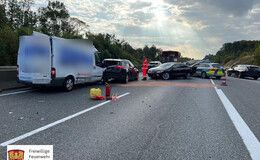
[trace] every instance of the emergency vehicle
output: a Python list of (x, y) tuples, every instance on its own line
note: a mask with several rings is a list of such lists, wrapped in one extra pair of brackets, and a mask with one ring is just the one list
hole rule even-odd
[(212, 77), (217, 77), (215, 78), (219, 79), (226, 74), (226, 69), (224, 67), (217, 63), (199, 63), (199, 64), (195, 66), (192, 68), (193, 72), (195, 71), (195, 73), (192, 74), (195, 76), (199, 76), (203, 78)]
[(99, 57), (99, 52), (94, 46), (92, 42), (88, 40), (66, 39), (55, 37), (48, 36), (37, 32), (34, 32), (32, 36), (20, 36), (17, 64), (17, 76), (18, 82), (33, 86), (59, 86), (64, 88), (64, 90), (68, 91), (72, 90), (75, 84), (100, 81), (102, 77), (104, 69), (98, 66), (99, 62), (101, 64)]

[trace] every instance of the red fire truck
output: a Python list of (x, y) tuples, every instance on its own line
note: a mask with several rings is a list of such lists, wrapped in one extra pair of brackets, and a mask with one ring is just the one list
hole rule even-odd
[(181, 61), (180, 57), (181, 59), (181, 53), (177, 51), (163, 51), (162, 54), (162, 63), (171, 62), (179, 62)]

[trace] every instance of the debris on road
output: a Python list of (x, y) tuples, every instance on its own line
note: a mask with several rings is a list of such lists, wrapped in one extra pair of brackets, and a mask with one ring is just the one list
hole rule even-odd
[(90, 98), (94, 99), (92, 98), (96, 97), (100, 97), (101, 96), (101, 92), (100, 88), (95, 89), (97, 88), (93, 88), (91, 89), (90, 90)]
[(97, 96), (93, 97), (93, 100), (104, 100), (106, 98), (103, 96)]
[(18, 118), (18, 120), (23, 120), (24, 118), (25, 117), (22, 117)]
[(119, 96), (118, 98), (117, 93), (115, 94), (113, 93), (112, 97), (112, 101), (119, 101)]
[(13, 114), (13, 112), (9, 112), (9, 114)]

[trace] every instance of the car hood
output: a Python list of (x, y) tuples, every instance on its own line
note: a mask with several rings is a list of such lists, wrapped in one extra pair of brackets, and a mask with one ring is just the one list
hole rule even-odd
[(163, 71), (169, 69), (169, 68), (155, 67), (150, 69), (152, 71)]

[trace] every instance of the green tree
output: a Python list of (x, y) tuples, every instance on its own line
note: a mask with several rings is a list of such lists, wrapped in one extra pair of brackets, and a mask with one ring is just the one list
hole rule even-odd
[(21, 13), (21, 8), (20, 10), (19, 2), (16, 0), (8, 0), (8, 8), (7, 15), (9, 23), (10, 26), (14, 29), (18, 28), (20, 25), (20, 21), (19, 21)]
[(254, 53), (254, 57), (256, 61), (257, 65), (260, 65), (260, 45), (257, 45), (259, 46), (255, 49)]
[(64, 4), (64, 3), (57, 1), (52, 1), (54, 2), (49, 1), (47, 7), (43, 7), (39, 8), (38, 12), (39, 14), (39, 19), (40, 23), (41, 31), (47, 34), (58, 36), (65, 33), (66, 31), (64, 25), (68, 25), (66, 23), (68, 20), (70, 16)]
[(0, 29), (0, 42), (1, 46), (0, 48), (4, 50), (1, 51), (1, 58), (3, 58), (3, 59), (0, 65), (15, 65), (17, 60), (18, 44), (18, 38), (17, 34), (13, 31), (11, 27), (7, 26), (6, 26)]
[(6, 8), (5, 10), (6, 6), (6, 2), (7, 4), (6, 0), (1, 0), (0, 7), (0, 26), (1, 28), (6, 25), (7, 21), (6, 12)]

